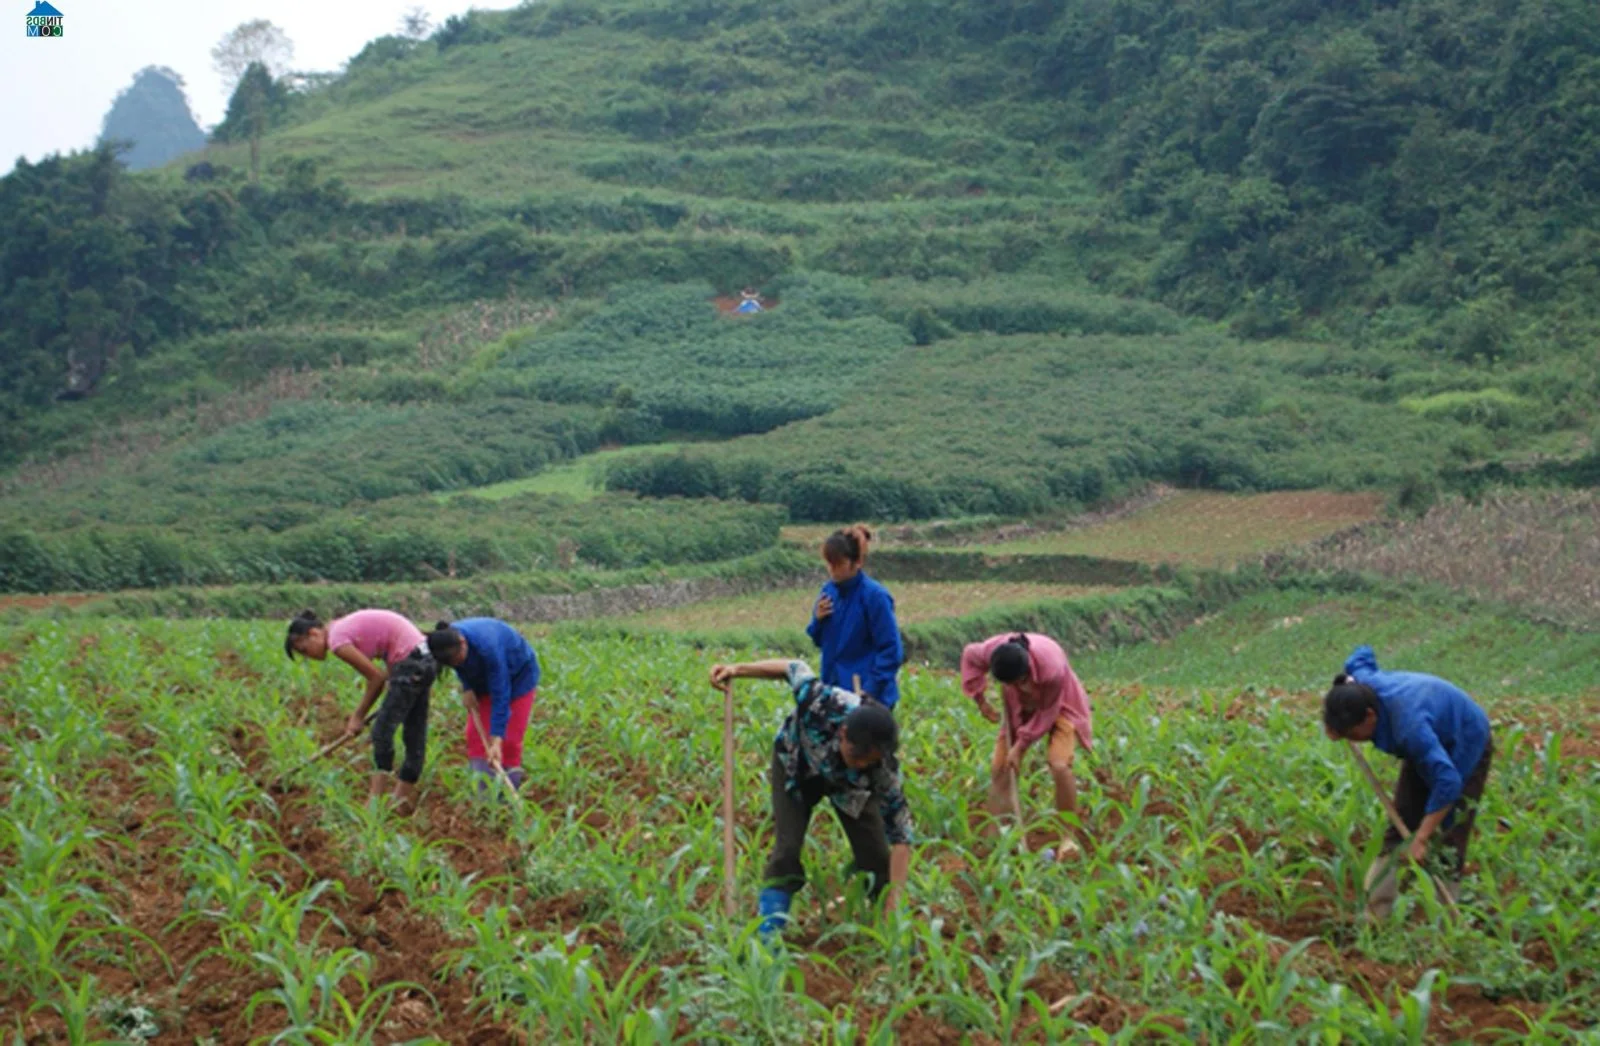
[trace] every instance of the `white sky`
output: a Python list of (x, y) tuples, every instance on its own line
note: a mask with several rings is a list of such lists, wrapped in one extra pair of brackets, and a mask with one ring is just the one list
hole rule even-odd
[(87, 148), (97, 139), (103, 118), (116, 94), (131, 84), (135, 72), (148, 65), (168, 65), (183, 76), (190, 105), (203, 128), (221, 120), (228, 102), (211, 62), (210, 51), (223, 34), (243, 22), (265, 17), (284, 30), (296, 46), (291, 68), (300, 71), (333, 71), (375, 37), (395, 32), (405, 11), (421, 5), (436, 23), (471, 7), (497, 9), (515, 6), (515, 0), (109, 0), (50, 0), (63, 17), (63, 37), (56, 39), (27, 38), (25, 20), (35, 0), (0, 0), (0, 173), (9, 172), (20, 155), (34, 162), (51, 153)]

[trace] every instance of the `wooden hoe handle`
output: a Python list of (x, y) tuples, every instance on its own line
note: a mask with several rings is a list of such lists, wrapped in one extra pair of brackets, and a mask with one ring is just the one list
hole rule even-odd
[(723, 747), (723, 813), (724, 899), (725, 913), (730, 918), (735, 917), (737, 904), (736, 883), (734, 791), (733, 787), (735, 746), (734, 706), (731, 681), (725, 681), (720, 685), (724, 698)]

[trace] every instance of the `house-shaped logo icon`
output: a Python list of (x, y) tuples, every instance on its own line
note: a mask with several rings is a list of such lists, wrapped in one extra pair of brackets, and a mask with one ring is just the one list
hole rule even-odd
[(26, 19), (26, 32), (28, 37), (58, 38), (63, 35), (63, 14), (46, 0), (36, 0), (35, 6)]

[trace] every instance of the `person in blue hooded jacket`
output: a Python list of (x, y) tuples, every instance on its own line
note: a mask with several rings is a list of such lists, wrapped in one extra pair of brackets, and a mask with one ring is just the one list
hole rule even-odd
[(864, 570), (872, 533), (868, 527), (859, 525), (835, 531), (824, 541), (821, 553), (831, 578), (823, 584), (807, 632), (821, 653), (821, 680), (824, 685), (854, 691), (859, 677), (861, 694), (893, 710), (899, 698), (897, 674), (905, 658), (892, 595)]
[[(1393, 803), (1412, 835), (1408, 856), (1417, 863), (1425, 861), (1434, 838), (1439, 835), (1450, 852), (1452, 879), (1458, 879), (1464, 869), (1468, 843), (1491, 764), (1493, 747), (1489, 717), (1462, 689), (1443, 679), (1423, 673), (1381, 670), (1370, 645), (1356, 648), (1324, 699), (1324, 725), (1330, 738), (1369, 743), (1403, 761)], [(1368, 872), (1369, 910), (1381, 917), (1392, 908), (1397, 889), (1392, 863), (1382, 859)], [(1386, 833), (1382, 851), (1386, 855), (1402, 842), (1398, 829), (1391, 824)], [(1372, 881), (1382, 866), (1391, 870), (1375, 888)]]
[(440, 621), (425, 639), (432, 657), (440, 664), (454, 669), (465, 693), (468, 718), (465, 736), (470, 767), (480, 776), (480, 793), (495, 773), (503, 771), (514, 789), (523, 783), (522, 757), (524, 740), (536, 698), (541, 669), (536, 653), (526, 639), (510, 624), (493, 618), (469, 618), (452, 623)]

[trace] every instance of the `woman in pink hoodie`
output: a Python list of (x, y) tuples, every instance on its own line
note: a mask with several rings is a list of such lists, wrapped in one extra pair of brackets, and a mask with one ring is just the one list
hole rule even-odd
[[(1023, 753), (1034, 743), (1048, 735), (1047, 761), (1055, 788), (1055, 806), (1061, 814), (1077, 818), (1077, 792), (1072, 768), (1077, 745), (1092, 748), (1091, 714), (1087, 693), (1071, 668), (1062, 646), (1043, 634), (1001, 634), (965, 647), (961, 659), (963, 693), (975, 700), (981, 713), (992, 722), (1000, 722), (1002, 712), (989, 705), (986, 694), (990, 674), (1000, 685), (1007, 725), (997, 738), (992, 762), (988, 806), (997, 818), (1015, 809), (1018, 770)], [(1065, 830), (1059, 852), (1076, 851), (1077, 845)]]

